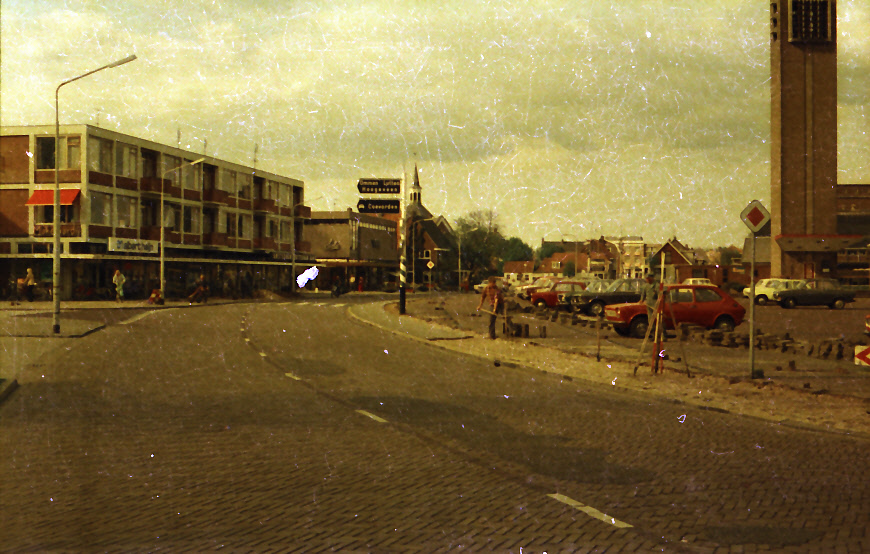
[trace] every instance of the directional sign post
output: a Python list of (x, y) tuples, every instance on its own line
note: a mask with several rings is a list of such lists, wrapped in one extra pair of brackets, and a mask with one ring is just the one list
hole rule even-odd
[(360, 194), (400, 194), (401, 184), (401, 179), (361, 178), (363, 179), (359, 179), (357, 187)]
[(755, 357), (755, 271), (756, 247), (756, 234), (770, 221), (770, 214), (760, 201), (754, 199), (739, 215), (751, 232), (752, 238), (752, 250), (750, 276), (750, 327), (749, 346), (750, 358), (749, 362), (750, 366), (750, 375), (752, 379), (764, 377), (763, 371), (754, 369)]
[(375, 213), (381, 213), (396, 214), (400, 213), (400, 200), (396, 199), (385, 199), (361, 198), (356, 206), (359, 213), (364, 213), (368, 214)]

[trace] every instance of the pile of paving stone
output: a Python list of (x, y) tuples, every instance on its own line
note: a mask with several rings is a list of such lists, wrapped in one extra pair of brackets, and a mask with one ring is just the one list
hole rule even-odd
[[(841, 338), (821, 339), (814, 341), (801, 341), (793, 339), (788, 333), (782, 336), (770, 334), (765, 334), (761, 329), (755, 329), (755, 348), (759, 350), (776, 351), (825, 359), (852, 360), (857, 343)], [(678, 331), (678, 337), (682, 340), (690, 340), (711, 346), (719, 346), (733, 348), (749, 348), (749, 333), (727, 332), (713, 329), (709, 331), (699, 326), (683, 324)]]

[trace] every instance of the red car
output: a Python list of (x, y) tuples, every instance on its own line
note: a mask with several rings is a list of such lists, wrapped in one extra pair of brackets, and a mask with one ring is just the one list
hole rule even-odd
[(555, 282), (550, 286), (532, 293), (530, 299), (532, 304), (539, 307), (545, 307), (557, 308), (559, 305), (559, 295), (578, 293), (586, 288), (585, 282), (564, 280)]
[[(675, 329), (675, 323), (692, 323), (709, 329), (713, 328), (725, 331), (731, 331), (744, 320), (745, 309), (717, 286), (707, 285), (665, 285), (666, 300), (663, 308), (665, 325), (669, 329)], [(605, 309), (605, 318), (619, 335), (643, 338), (646, 334), (648, 326), (646, 305), (637, 303), (609, 305)]]

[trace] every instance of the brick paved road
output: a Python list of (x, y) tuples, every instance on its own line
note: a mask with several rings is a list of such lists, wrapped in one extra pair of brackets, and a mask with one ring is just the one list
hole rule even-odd
[[(113, 327), (76, 341), (68, 350), (21, 375), (22, 388), (0, 408), (0, 512), (2, 516), (1, 551), (235, 551), (503, 551), (581, 551), (587, 547), (619, 543), (648, 549), (656, 543), (643, 535), (594, 520), (446, 447), (367, 417), (279, 371), (245, 342), (241, 325), (251, 305), (159, 312), (131, 325)], [(277, 308), (279, 313), (292, 313), (292, 308)]]
[[(21, 375), (22, 388), (0, 408), (0, 550), (5, 551), (330, 551), (389, 552), (466, 550), (508, 552), (647, 551), (730, 551), (731, 547), (802, 551), (868, 550), (868, 444), (850, 439), (789, 429), (576, 384), (519, 368), (497, 367), (396, 337), (345, 319), (340, 301), (331, 303), (230, 306), (159, 312), (127, 326), (113, 326), (80, 340)], [(572, 499), (635, 527), (616, 527), (570, 505)]]

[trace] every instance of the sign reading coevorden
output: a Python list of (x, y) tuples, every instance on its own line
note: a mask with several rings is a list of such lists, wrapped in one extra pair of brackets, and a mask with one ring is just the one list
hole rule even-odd
[(400, 194), (401, 183), (401, 179), (383, 178), (360, 178), (357, 186), (360, 194)]
[(376, 199), (364, 198), (359, 200), (357, 207), (358, 213), (387, 213), (391, 214), (400, 212), (400, 201), (397, 199)]

